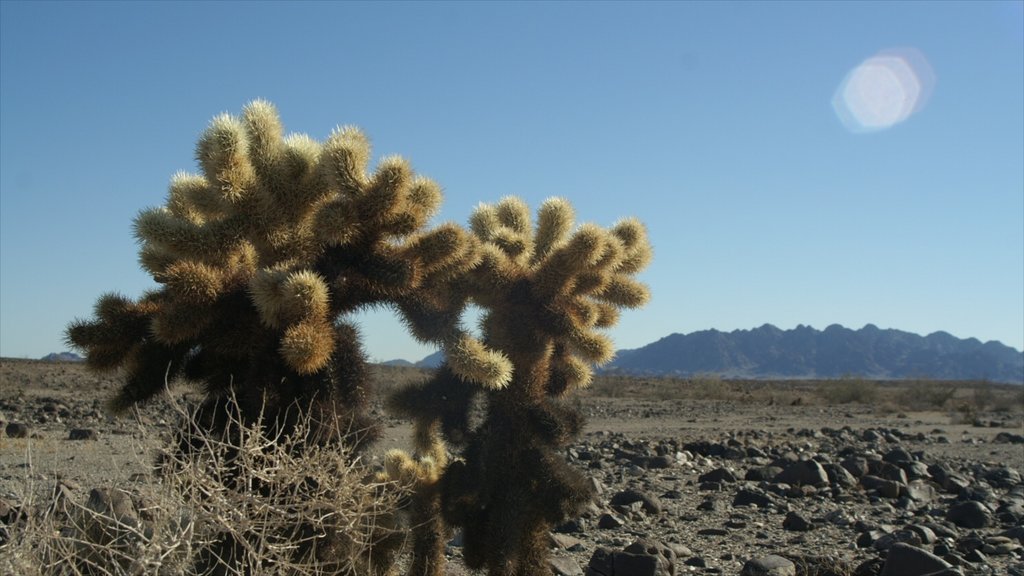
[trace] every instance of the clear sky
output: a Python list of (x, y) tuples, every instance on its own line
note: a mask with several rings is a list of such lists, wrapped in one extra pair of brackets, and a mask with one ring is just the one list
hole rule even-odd
[[(656, 259), (642, 276), (654, 298), (643, 310), (626, 312), (612, 334), (618, 348), (637, 348), (674, 332), (749, 329), (768, 322), (782, 328), (875, 325), (925, 334), (940, 330), (1024, 349), (1024, 2), (568, 3), (177, 3), (3, 2), (0, 11), (0, 356), (35, 357), (64, 349), (63, 329), (75, 317), (89, 317), (97, 296), (112, 290), (136, 296), (154, 284), (139, 268), (130, 224), (140, 209), (164, 204), (168, 181), (177, 170), (198, 171), (193, 155), (196, 140), (211, 118), (262, 97), (278, 105), (286, 130), (324, 139), (336, 125), (357, 124), (372, 138), (376, 156), (400, 154), (445, 188), (445, 203), (438, 220), (464, 222), (475, 205), (518, 194), (535, 208), (548, 196), (564, 196), (575, 205), (579, 219), (606, 226), (632, 215), (648, 224)], [(407, 337), (390, 311), (360, 317), (369, 354), (376, 360), (421, 358), (430, 352)]]

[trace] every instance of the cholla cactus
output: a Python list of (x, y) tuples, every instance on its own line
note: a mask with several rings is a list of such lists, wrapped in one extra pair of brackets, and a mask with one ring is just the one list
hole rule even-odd
[(303, 135), (285, 135), (276, 111), (268, 102), (254, 101), (237, 117), (222, 114), (212, 121), (195, 148), (201, 174), (178, 174), (172, 179), (166, 205), (141, 212), (134, 223), (140, 245), (140, 263), (161, 287), (134, 300), (111, 293), (97, 302), (95, 320), (74, 322), (67, 331), (70, 342), (86, 352), (89, 367), (102, 370), (124, 368), (127, 378), (112, 406), (119, 410), (154, 396), (169, 382), (184, 377), (204, 385), (210, 414), (233, 393), (249, 418), (267, 405), (278, 425), (289, 426), (289, 407), (312, 412), (322, 425), (323, 442), (336, 439), (348, 431), (365, 435), (371, 424), (362, 414), (367, 394), (367, 370), (357, 331), (343, 320), (344, 314), (369, 306), (419, 302), (420, 316), (452, 330), (462, 303), (440, 294), (446, 281), (476, 264), (473, 239), (460, 226), (448, 225), (426, 229), (442, 198), (437, 184), (414, 174), (407, 161), (394, 156), (382, 159), (373, 174), (368, 171), (370, 144), (355, 128), (337, 128), (323, 144)]
[[(581, 416), (558, 399), (590, 382), (592, 365), (608, 362), (613, 354), (612, 342), (599, 331), (615, 324), (620, 309), (640, 306), (650, 298), (647, 288), (633, 278), (650, 261), (651, 251), (643, 224), (629, 218), (608, 229), (586, 224), (573, 230), (573, 212), (566, 200), (550, 199), (541, 206), (534, 228), (528, 208), (517, 198), (506, 198), (496, 205), (481, 205), (471, 217), (471, 228), (482, 245), (482, 261), (459, 286), (483, 310), (481, 343), (464, 335), (449, 341), (448, 362), (428, 383), (399, 392), (391, 402), (399, 412), (416, 418), (420, 426), (439, 428), (453, 445), (465, 445), (464, 460), (453, 462), (442, 476), (440, 499), (446, 521), (465, 530), (465, 561), (473, 568), (486, 567), (491, 575), (520, 576), (548, 574), (546, 533), (550, 527), (578, 513), (590, 496), (586, 481), (556, 454), (581, 430)], [(476, 381), (487, 394), (487, 418), (478, 428), (470, 429), (467, 414), (474, 388), (466, 380)], [(477, 367), (500, 367), (505, 362), (511, 371), (481, 370)]]

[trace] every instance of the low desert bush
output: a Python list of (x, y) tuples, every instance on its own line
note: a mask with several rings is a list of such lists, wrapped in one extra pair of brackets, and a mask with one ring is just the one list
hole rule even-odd
[[(30, 494), (19, 509), (28, 511), (19, 523), (9, 527), (9, 540), (0, 550), (0, 573), (32, 576), (253, 575), (384, 575), (403, 548), (405, 539), (398, 512), (402, 500), (408, 497), (408, 487), (378, 480), (369, 467), (344, 446), (326, 447), (304, 443), (298, 451), (302, 431), (315, 427), (308, 419), (300, 422), (297, 433), (284, 438), (270, 436), (261, 422), (243, 424), (238, 412), (232, 412), (225, 433), (205, 433), (197, 451), (187, 454), (172, 449), (160, 453), (160, 472), (151, 481), (123, 490), (116, 487), (93, 489), (84, 505), (60, 494), (45, 501)], [(196, 414), (175, 403), (180, 414), (193, 420)]]
[(901, 387), (896, 395), (896, 399), (899, 405), (905, 409), (922, 410), (940, 410), (946, 407), (957, 395), (958, 387), (955, 383), (924, 380), (913, 380), (907, 382)]
[(840, 379), (821, 382), (817, 390), (818, 395), (828, 404), (848, 404), (852, 403), (871, 404), (875, 402), (879, 395), (879, 387), (878, 383), (855, 377), (845, 377)]

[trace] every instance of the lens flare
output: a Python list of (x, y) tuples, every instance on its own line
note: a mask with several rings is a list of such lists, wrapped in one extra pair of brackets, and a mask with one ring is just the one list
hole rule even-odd
[(859, 133), (883, 130), (905, 121), (913, 114), (922, 110), (930, 96), (935, 84), (935, 77), (930, 66), (922, 53), (915, 49), (893, 49), (881, 52), (861, 63), (847, 74), (834, 95), (832, 105), (837, 115), (846, 128), (852, 132)]

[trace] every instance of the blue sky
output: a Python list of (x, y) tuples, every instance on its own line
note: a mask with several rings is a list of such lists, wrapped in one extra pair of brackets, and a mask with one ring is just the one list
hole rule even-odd
[[(324, 139), (336, 125), (357, 124), (371, 137), (376, 155), (400, 154), (445, 188), (445, 203), (438, 221), (465, 222), (474, 205), (518, 194), (534, 207), (549, 196), (566, 196), (576, 207), (579, 219), (609, 226), (621, 217), (636, 216), (648, 224), (656, 258), (643, 276), (654, 296), (646, 308), (625, 313), (612, 335), (619, 348), (636, 348), (677, 331), (749, 329), (763, 324), (860, 327), (868, 323), (925, 334), (940, 330), (1024, 349), (1024, 2), (660, 3), (116, 3), (0, 2), (0, 356), (32, 358), (63, 349), (63, 329), (75, 317), (88, 317), (97, 295), (114, 290), (136, 296), (154, 284), (138, 267), (130, 223), (140, 209), (163, 204), (169, 179), (178, 170), (197, 171), (192, 149), (209, 119), (261, 97), (276, 103), (287, 130)], [(898, 124), (878, 130), (851, 130), (836, 113), (844, 79), (860, 64), (885, 51), (913, 49), (928, 65), (914, 70), (926, 102)], [(431, 351), (415, 344), (388, 311), (360, 317), (369, 354), (376, 359), (418, 359)]]

